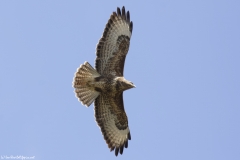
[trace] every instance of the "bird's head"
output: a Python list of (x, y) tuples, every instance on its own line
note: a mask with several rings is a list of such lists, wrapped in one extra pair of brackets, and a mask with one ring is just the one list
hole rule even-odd
[(132, 83), (132, 82), (127, 80), (123, 77), (120, 78), (119, 77), (117, 81), (119, 82), (119, 86), (121, 90), (124, 90), (122, 91), (129, 89), (137, 87)]

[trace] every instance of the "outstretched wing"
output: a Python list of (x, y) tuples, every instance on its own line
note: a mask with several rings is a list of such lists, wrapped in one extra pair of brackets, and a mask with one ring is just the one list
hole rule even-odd
[(128, 140), (131, 140), (130, 131), (128, 125), (128, 121), (127, 116), (124, 109), (123, 102), (123, 97), (122, 92), (112, 97), (111, 96), (106, 94), (102, 94), (96, 99), (94, 103), (95, 105), (95, 114), (96, 120), (100, 128), (106, 142), (111, 151), (115, 149), (115, 154), (117, 157), (118, 153), (122, 154), (123, 153), (123, 149), (128, 147)]
[(125, 58), (129, 49), (131, 35), (132, 35), (133, 24), (130, 20), (130, 15), (129, 11), (125, 12), (125, 8), (123, 5), (122, 9), (122, 13), (118, 7), (117, 9), (117, 13), (115, 12), (114, 11), (106, 25), (102, 38), (100, 39), (96, 49), (97, 59), (96, 57), (95, 66), (96, 70), (102, 75), (106, 75), (111, 74), (118, 76), (123, 76), (123, 74)]

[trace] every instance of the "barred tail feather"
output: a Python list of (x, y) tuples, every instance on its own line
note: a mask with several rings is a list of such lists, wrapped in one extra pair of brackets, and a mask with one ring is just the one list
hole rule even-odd
[(81, 103), (86, 106), (89, 107), (92, 103), (99, 95), (100, 93), (96, 91), (90, 90), (88, 89), (90, 88), (85, 87), (83, 88), (76, 88), (75, 90), (76, 96)]
[(98, 97), (100, 93), (96, 91), (88, 85), (89, 83), (94, 81), (94, 78), (98, 77), (101, 75), (87, 62), (86, 62), (78, 68), (73, 80), (73, 86), (75, 89), (76, 96), (81, 103), (87, 107), (91, 105), (94, 100)]

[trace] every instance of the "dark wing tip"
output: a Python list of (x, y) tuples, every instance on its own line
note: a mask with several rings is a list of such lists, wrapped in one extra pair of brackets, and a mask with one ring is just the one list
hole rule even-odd
[(125, 7), (123, 5), (122, 10), (122, 17), (125, 21), (126, 20)]
[(122, 155), (124, 149), (124, 145), (123, 144), (120, 148), (120, 154)]
[(131, 20), (129, 28), (131, 33), (132, 33), (133, 27), (133, 22)]
[(127, 22), (130, 23), (130, 13), (131, 12), (127, 11)]
[[(122, 156), (124, 149), (124, 148), (128, 148), (128, 139), (126, 139), (124, 143), (117, 147), (110, 143), (111, 142), (106, 141), (108, 144), (109, 149), (110, 147), (110, 151), (111, 153), (114, 149), (115, 150), (115, 154), (117, 157), (119, 152)], [(129, 139), (129, 134), (128, 137)]]
[(131, 135), (129, 131), (128, 135), (128, 139), (131, 140)]
[(123, 17), (121, 18), (126, 21), (129, 25), (129, 29), (132, 34), (133, 27), (133, 23), (134, 22), (130, 21), (130, 13), (128, 10), (126, 13), (125, 8), (123, 5), (122, 9), (122, 13), (119, 7), (117, 7), (117, 13), (115, 12), (113, 12), (113, 15), (119, 16)]
[(117, 7), (117, 10), (118, 16), (121, 16), (121, 11), (119, 7)]
[(115, 155), (118, 156), (119, 150), (119, 148), (116, 148), (115, 151)]
[(113, 151), (115, 148), (116, 147), (111, 147), (110, 151)]
[(116, 12), (112, 12), (114, 13), (112, 14), (114, 17), (118, 15), (117, 14)]
[(126, 140), (125, 144), (125, 148), (128, 148), (128, 140)]
[(108, 144), (109, 149), (110, 147), (110, 151), (111, 153), (114, 149), (115, 150), (115, 154), (117, 157), (119, 152), (122, 156), (124, 150), (124, 146), (126, 148), (128, 148), (128, 139), (126, 139), (124, 143), (117, 147), (111, 144), (110, 142), (106, 141)]

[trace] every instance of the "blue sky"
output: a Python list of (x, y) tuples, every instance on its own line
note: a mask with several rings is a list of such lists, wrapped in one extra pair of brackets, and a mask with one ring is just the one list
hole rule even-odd
[(0, 145), (0, 156), (9, 155), (35, 156), (36, 160), (69, 159), (103, 159), (107, 160), (115, 158), (114, 152), (110, 152), (95, 121), (93, 108), (92, 104), (88, 109), (80, 104), (75, 97), (72, 86), (73, 75), (78, 67), (86, 60), (94, 66), (96, 45), (111, 14), (118, 7), (125, 6), (126, 10), (130, 10), (132, 20), (134, 24), (130, 49), (125, 64), (125, 78), (133, 82), (138, 87), (124, 92), (124, 102), (129, 122), (132, 139), (129, 143), (129, 148), (124, 150), (124, 154), (117, 157), (119, 159), (137, 159), (141, 160), (152, 159), (177, 160), (240, 160), (240, 154), (240, 48), (240, 1), (228, 0), (168, 1), (164, 0), (156, 1), (62, 1), (28, 0), (8, 1), (0, 1)]

